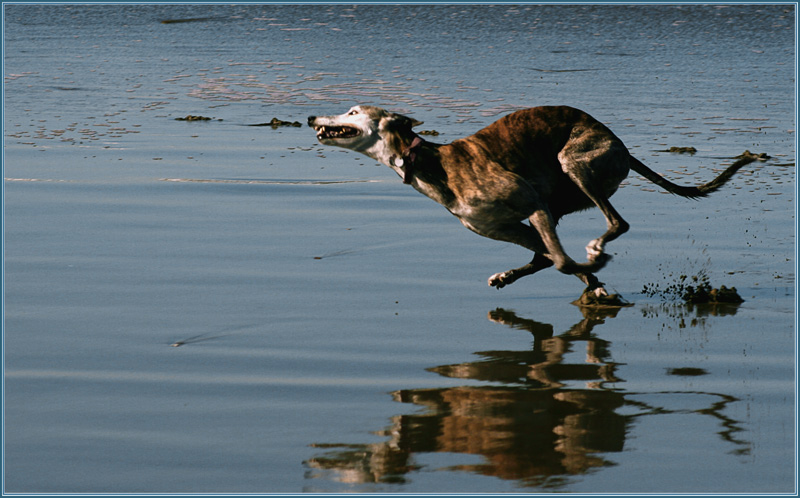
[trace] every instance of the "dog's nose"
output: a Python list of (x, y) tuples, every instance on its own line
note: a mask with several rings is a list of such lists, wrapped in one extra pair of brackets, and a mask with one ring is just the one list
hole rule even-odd
[(309, 126), (313, 126), (313, 122), (315, 121), (317, 117), (315, 116), (309, 116), (307, 121)]

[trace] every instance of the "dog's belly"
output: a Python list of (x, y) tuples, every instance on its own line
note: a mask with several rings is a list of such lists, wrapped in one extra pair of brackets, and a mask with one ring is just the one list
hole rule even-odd
[[(548, 205), (558, 185), (564, 183), (571, 183), (568, 177), (561, 171), (560, 167), (542, 168), (525, 178), (509, 169), (507, 164), (501, 164), (491, 161), (470, 161), (457, 163), (455, 167), (445, 168), (445, 182), (426, 182), (424, 177), (417, 177), (412, 184), (416, 190), (444, 206), (467, 226), (506, 225), (524, 220), (537, 210)], [(591, 202), (583, 196), (582, 201)]]
[(481, 182), (477, 185), (470, 184), (454, 189), (455, 195), (452, 202), (446, 206), (451, 213), (472, 225), (505, 225), (518, 222), (527, 218), (535, 211), (548, 203), (531, 183), (512, 173), (506, 172), (492, 178)]
[(448, 210), (454, 215), (463, 221), (469, 221), (473, 224), (477, 225), (490, 224), (507, 224), (522, 221), (532, 214), (535, 209), (533, 206), (521, 209), (515, 206), (511, 206), (503, 202), (486, 200), (485, 202), (461, 203), (457, 205), (448, 206)]

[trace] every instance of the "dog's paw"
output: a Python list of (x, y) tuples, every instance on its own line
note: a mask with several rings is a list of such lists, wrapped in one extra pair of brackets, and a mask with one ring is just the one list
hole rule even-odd
[(633, 305), (617, 294), (609, 294), (601, 285), (597, 287), (587, 287), (584, 291), (579, 299), (572, 303), (582, 307), (593, 308), (615, 308), (628, 307)]
[(604, 254), (604, 245), (601, 240), (595, 239), (590, 242), (586, 247), (587, 257), (590, 262), (594, 262)]
[(495, 288), (500, 289), (511, 283), (514, 281), (509, 279), (510, 275), (510, 272), (503, 272), (492, 275), (488, 280), (488, 285)]

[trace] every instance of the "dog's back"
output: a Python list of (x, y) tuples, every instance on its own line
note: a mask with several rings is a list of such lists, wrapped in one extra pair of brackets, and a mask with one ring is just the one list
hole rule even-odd
[[(458, 165), (458, 168), (446, 168), (450, 186), (468, 185), (472, 188), (478, 185), (483, 191), (489, 182), (494, 183), (511, 173), (522, 178), (535, 187), (542, 199), (549, 199), (554, 192), (564, 193), (565, 188), (577, 194), (577, 189), (567, 175), (563, 165), (559, 160), (559, 154), (569, 145), (576, 149), (597, 150), (597, 144), (591, 137), (601, 137), (609, 143), (616, 143), (623, 150), (627, 151), (621, 141), (604, 125), (583, 111), (568, 106), (543, 106), (517, 111), (502, 118), (472, 135), (455, 141), (448, 145), (440, 147), (441, 163), (445, 165)], [(591, 201), (580, 195), (581, 204), (591, 205)]]

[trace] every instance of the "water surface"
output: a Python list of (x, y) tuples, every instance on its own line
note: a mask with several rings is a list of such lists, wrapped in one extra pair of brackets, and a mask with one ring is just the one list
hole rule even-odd
[[(5, 492), (629, 492), (791, 492), (795, 490), (795, 14), (793, 6), (343, 5), (5, 5), (4, 9), (5, 401)], [(599, 278), (635, 305), (612, 311), (583, 310), (572, 304), (582, 290), (579, 280), (549, 270), (496, 292), (485, 284), (487, 276), (529, 261), (526, 250), (475, 236), (435, 204), (365, 157), (318, 145), (310, 128), (246, 126), (278, 119), (303, 122), (308, 114), (339, 114), (355, 103), (375, 104), (416, 117), (444, 143), (474, 132), (513, 109), (562, 103), (582, 108), (610, 126), (639, 159), (680, 184), (704, 183), (746, 149), (772, 158), (746, 167), (724, 190), (701, 202), (675, 198), (632, 174), (612, 200), (633, 229), (608, 247), (614, 258)], [(644, 295), (643, 288), (705, 273), (714, 285), (734, 286), (746, 301), (738, 306), (689, 306), (674, 298)], [(580, 260), (586, 243), (606, 228), (596, 209), (564, 219), (559, 230), (568, 252)], [(663, 153), (673, 146), (697, 148), (695, 155)], [(188, 115), (207, 116), (208, 121), (177, 121)]]

